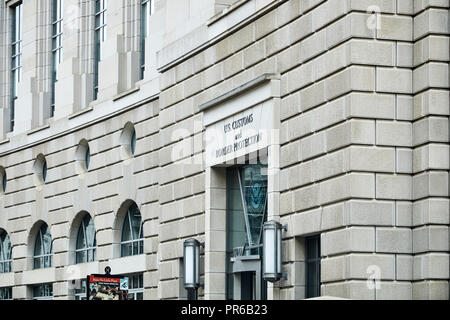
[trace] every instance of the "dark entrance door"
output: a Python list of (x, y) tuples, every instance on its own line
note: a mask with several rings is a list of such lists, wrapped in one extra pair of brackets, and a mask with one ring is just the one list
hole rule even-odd
[(256, 298), (255, 286), (256, 274), (255, 272), (244, 272), (240, 274), (241, 280), (241, 290), (240, 294), (241, 296), (241, 300), (255, 300)]

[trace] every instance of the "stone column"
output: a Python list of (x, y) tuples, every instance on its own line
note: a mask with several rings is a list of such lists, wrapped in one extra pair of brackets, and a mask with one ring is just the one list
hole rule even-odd
[(10, 54), (8, 43), (8, 33), (9, 35), (8, 27), (10, 24), (7, 11), (7, 6), (3, 0), (0, 4), (0, 56), (4, 57), (0, 61), (0, 139), (3, 140), (6, 138), (6, 135), (9, 131), (9, 90), (9, 66), (7, 58)]
[[(36, 57), (39, 47), (38, 41), (39, 26), (38, 22), (40, 19), (39, 4), (36, 0), (32, 1), (23, 2), (23, 19), (22, 24), (23, 28), (22, 35), (22, 78), (17, 88), (17, 97), (15, 104), (15, 116), (14, 133), (18, 134), (32, 129), (33, 115), (33, 101), (35, 101), (36, 85), (36, 69), (38, 66)], [(7, 42), (10, 47), (11, 43), (10, 38)], [(10, 62), (11, 53), (7, 56)]]
[(140, 77), (140, 54), (139, 50), (140, 28), (140, 1), (135, 0), (131, 1), (109, 1), (107, 5), (107, 36), (102, 49), (104, 53), (99, 65), (99, 90), (98, 99), (99, 101), (110, 98), (133, 88)]
[(414, 60), (413, 87), (414, 92), (413, 137), (413, 198), (414, 202), (413, 213), (413, 251), (414, 255), (413, 268), (413, 299), (449, 299), (449, 160), (449, 83), (449, 9), (448, 2), (436, 1), (414, 1)]
[(56, 107), (55, 114), (55, 119), (63, 118), (88, 107), (93, 98), (93, 42), (95, 1), (81, 0), (64, 0), (63, 60), (59, 66), (59, 78), (55, 87), (55, 103)]
[(226, 299), (226, 209), (226, 168), (207, 168), (205, 177), (206, 181), (205, 235), (205, 271), (204, 275), (205, 281), (204, 295), (206, 300), (222, 300)]

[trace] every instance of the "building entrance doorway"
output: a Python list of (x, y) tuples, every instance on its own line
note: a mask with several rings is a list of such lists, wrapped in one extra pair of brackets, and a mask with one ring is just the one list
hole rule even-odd
[(262, 231), (263, 225), (267, 218), (267, 166), (259, 164), (249, 164), (242, 166), (227, 168), (227, 298), (231, 300), (259, 300), (266, 299), (266, 285), (262, 278)]
[(232, 258), (233, 274), (232, 273), (233, 281), (233, 293), (232, 300), (266, 300), (266, 293), (267, 289), (266, 284), (262, 278), (261, 267), (261, 258), (258, 254), (253, 256), (244, 256)]

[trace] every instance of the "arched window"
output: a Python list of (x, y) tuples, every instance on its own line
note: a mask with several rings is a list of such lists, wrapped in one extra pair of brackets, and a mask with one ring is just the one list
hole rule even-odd
[(90, 169), (89, 168), (91, 155), (90, 153), (90, 149), (88, 145), (87, 148), (87, 149), (85, 153), (85, 158), (84, 156), (86, 170)]
[(40, 229), (36, 237), (33, 260), (34, 262), (34, 269), (38, 269), (49, 268), (52, 266), (52, 237), (49, 230), (48, 226), (45, 224), (43, 224)]
[(136, 142), (137, 138), (136, 137), (136, 131), (133, 131), (131, 138), (130, 145), (131, 154), (133, 155), (135, 154), (136, 146)]
[(122, 147), (124, 159), (128, 159), (134, 156), (136, 151), (137, 135), (135, 127), (133, 123), (129, 122), (127, 122), (124, 127), (121, 134), (120, 139), (120, 143)]
[(4, 167), (0, 167), (0, 175), (1, 185), (0, 194), (6, 194), (7, 182), (7, 176), (6, 171)]
[(89, 170), (90, 160), (90, 156), (91, 158), (89, 143), (84, 139), (79, 143), (75, 153), (75, 158), (78, 165), (77, 167), (78, 169), (78, 173), (84, 173), (88, 171)]
[(36, 158), (35, 163), (34, 161), (33, 169), (35, 176), (35, 182), (36, 186), (41, 186), (46, 183), (47, 173), (47, 162), (45, 157), (43, 154), (39, 154)]
[(94, 223), (89, 214), (86, 214), (82, 221), (78, 230), (77, 236), (76, 247), (76, 264), (82, 263), (93, 262), (96, 258), (96, 235)]
[(140, 211), (135, 203), (134, 203), (129, 206), (125, 217), (123, 226), (122, 230), (121, 243), (121, 256), (123, 257), (143, 254), (143, 225)]
[(7, 273), (12, 272), (12, 248), (10, 239), (9, 235), (5, 232), (0, 232), (0, 273)]

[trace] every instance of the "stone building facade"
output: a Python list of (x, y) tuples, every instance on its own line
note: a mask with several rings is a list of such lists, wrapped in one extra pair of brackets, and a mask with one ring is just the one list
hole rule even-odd
[[(183, 283), (183, 242), (190, 237), (205, 242), (201, 262), (203, 288), (198, 292), (201, 299), (265, 298), (294, 300), (317, 296), (330, 296), (354, 299), (449, 299), (449, 154), (449, 59), (449, 0), (134, 0), (6, 0), (0, 2), (0, 171), (2, 182), (0, 200), (0, 296), (16, 299), (74, 299), (83, 297), (85, 276), (112, 267), (112, 273), (129, 276), (136, 299), (186, 299)], [(268, 284), (257, 277), (260, 264), (258, 231), (265, 220), (277, 220), (288, 227), (283, 233), (282, 267), (288, 278)]]

